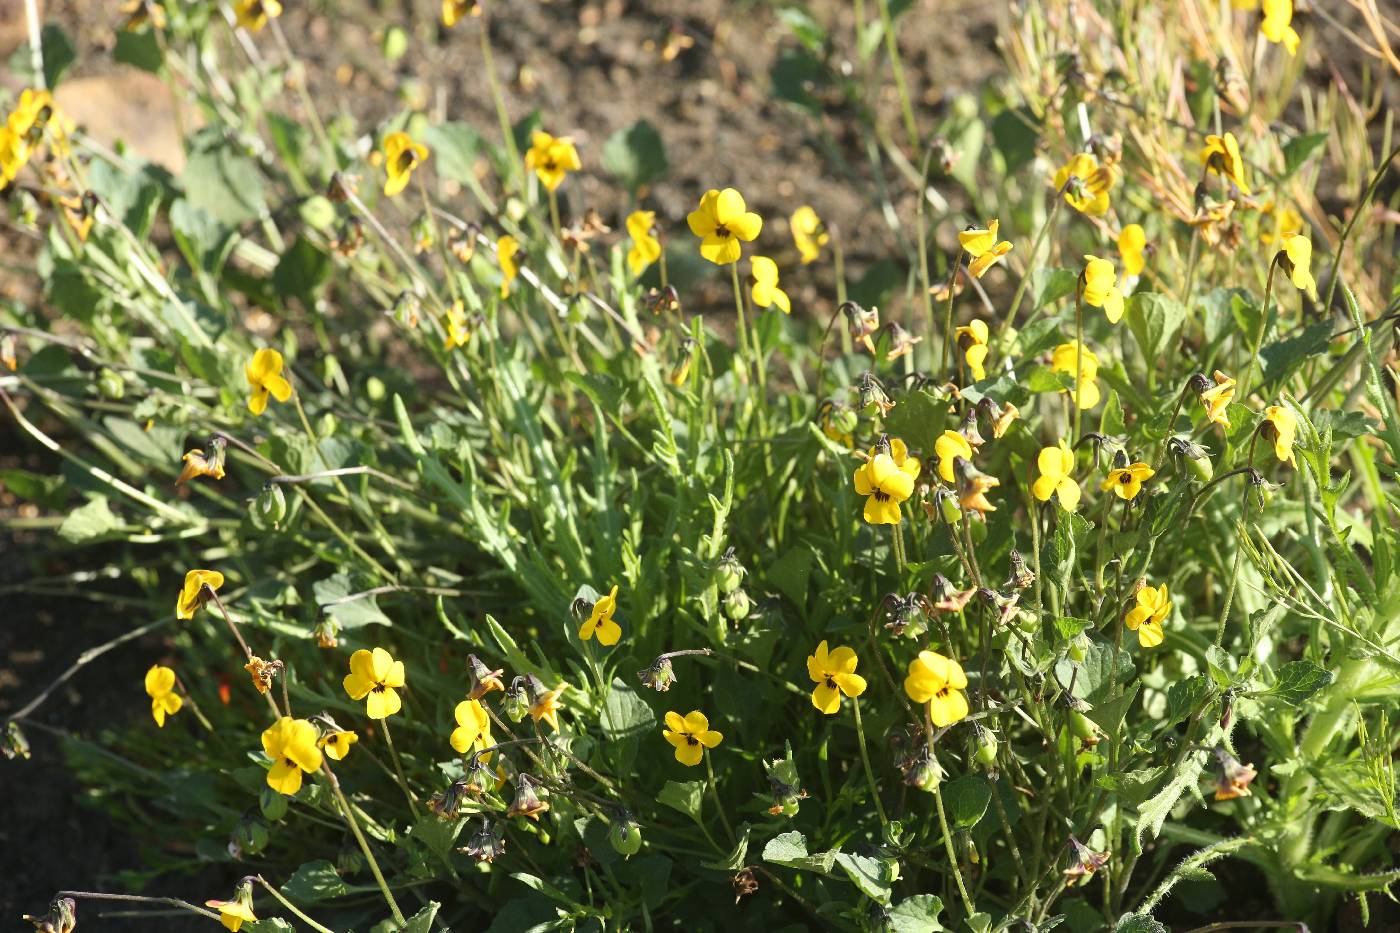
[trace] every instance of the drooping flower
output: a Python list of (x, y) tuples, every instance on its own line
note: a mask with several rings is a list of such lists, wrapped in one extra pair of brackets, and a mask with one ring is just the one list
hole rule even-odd
[(667, 712), (665, 718), (667, 728), (663, 730), (663, 735), (667, 742), (674, 747), (676, 760), (685, 766), (694, 766), (700, 763), (703, 757), (704, 749), (717, 747), (723, 739), (722, 733), (710, 729), (707, 717), (697, 709), (683, 716), (673, 711)]
[(468, 693), (468, 698), (476, 700), (494, 691), (504, 691), (505, 687), (502, 679), (503, 669), (492, 670), (474, 654), (470, 654), (467, 659), (468, 669), (471, 679), (471, 686)]
[(253, 910), (252, 882), (246, 879), (237, 885), (233, 899), (228, 901), (212, 899), (206, 901), (206, 905), (219, 910), (219, 919), (224, 928), (235, 933), (240, 930), (243, 923), (257, 923)]
[(1167, 586), (1165, 582), (1156, 588), (1143, 584), (1136, 592), (1136, 604), (1127, 611), (1124, 618), (1124, 623), (1128, 630), (1137, 632), (1140, 645), (1144, 648), (1154, 648), (1161, 644), (1164, 639), (1162, 624), (1171, 612), (1171, 602)]
[(385, 137), (383, 145), (383, 157), (386, 174), (386, 182), (383, 190), (386, 196), (392, 197), (402, 192), (410, 181), (414, 170), (429, 157), (428, 147), (417, 143), (405, 132), (394, 132)]
[(193, 618), (195, 612), (204, 605), (207, 598), (204, 593), (206, 587), (211, 591), (216, 591), (224, 584), (224, 575), (218, 571), (202, 570), (192, 570), (187, 572), (177, 603), (176, 614), (178, 619), (187, 620)]
[(1267, 439), (1271, 439), (1277, 459), (1291, 464), (1295, 462), (1293, 447), (1296, 437), (1297, 419), (1291, 410), (1282, 406), (1267, 406), (1264, 412), (1265, 421), (1261, 429)]
[(292, 386), (282, 374), (284, 359), (279, 351), (269, 348), (262, 348), (257, 350), (245, 368), (245, 375), (252, 389), (248, 402), (248, 410), (256, 416), (260, 416), (267, 408), (269, 395), (279, 402), (286, 402), (292, 395)]
[(279, 0), (236, 0), (235, 5), (236, 25), (252, 32), (259, 32), (266, 26), (269, 20), (279, 17), (283, 11)]
[(1296, 288), (1309, 292), (1315, 288), (1315, 282), (1310, 270), (1312, 247), (1311, 241), (1300, 233), (1284, 238), (1281, 243), (1282, 248), (1277, 255), (1277, 260)]
[(935, 441), (935, 451), (938, 461), (938, 475), (949, 484), (956, 482), (954, 470), (954, 461), (960, 457), (971, 462), (973, 455), (973, 451), (970, 442), (963, 434), (946, 429)]
[(511, 284), (518, 275), (518, 268), (515, 257), (519, 249), (518, 242), (514, 236), (504, 235), (497, 240), (496, 247), (497, 260), (501, 270), (501, 277), (500, 294), (503, 299), (509, 296)]
[(348, 755), (351, 746), (358, 742), (358, 736), (354, 731), (342, 730), (336, 730), (325, 733), (319, 740), (317, 744), (330, 759), (338, 761), (342, 760)]
[(284, 716), (261, 734), (262, 746), (272, 765), (267, 774), (267, 783), (273, 790), (285, 795), (295, 795), (302, 786), (303, 773), (313, 773), (323, 765), (323, 755), (317, 744), (317, 731), (311, 721)]
[(443, 324), (445, 333), (444, 348), (450, 350), (466, 345), (470, 341), (471, 331), (468, 326), (464, 303), (460, 300), (456, 300), (447, 309)]
[(1124, 300), (1121, 292), (1116, 286), (1117, 274), (1111, 262), (1091, 255), (1085, 255), (1086, 266), (1082, 276), (1083, 288), (1082, 295), (1086, 304), (1103, 309), (1110, 324), (1116, 324), (1122, 316), (1124, 308)]
[(766, 308), (775, 305), (786, 314), (791, 314), (791, 304), (788, 294), (778, 286), (779, 274), (777, 265), (771, 258), (763, 256), (754, 256), (751, 260), (751, 268), (754, 282), (751, 287), (751, 295), (756, 306)]
[(1229, 429), (1231, 425), (1228, 416), (1228, 408), (1234, 397), (1236, 380), (1217, 369), (1214, 373), (1214, 385), (1199, 393), (1199, 399), (1206, 409), (1208, 421)]
[(810, 679), (817, 685), (812, 694), (813, 706), (821, 712), (830, 715), (839, 712), (841, 693), (854, 698), (864, 693), (867, 685), (863, 677), (855, 673), (858, 661), (855, 651), (848, 646), (840, 646), (828, 652), (828, 641), (822, 640), (814, 653), (806, 659)]
[(441, 7), (441, 23), (446, 28), (451, 28), (462, 19), (468, 17), (478, 17), (482, 14), (479, 0), (442, 0)]
[(225, 477), (226, 443), (222, 437), (214, 436), (209, 441), (209, 452), (206, 456), (204, 449), (196, 448), (185, 453), (181, 459), (185, 464), (174, 485), (179, 486), (192, 479), (203, 476), (207, 476), (215, 480), (221, 480)]
[(996, 510), (985, 496), (990, 490), (1000, 485), (1000, 480), (977, 469), (969, 460), (960, 457), (955, 460), (956, 490), (960, 507), (985, 520), (986, 514)]
[(757, 213), (748, 211), (743, 197), (736, 189), (727, 188), (722, 190), (710, 189), (702, 196), (697, 209), (688, 215), (687, 222), (693, 234), (702, 240), (700, 250), (702, 257), (716, 264), (723, 265), (737, 262), (741, 255), (741, 241), (746, 242), (756, 239), (762, 227), (762, 220)]
[(975, 381), (981, 381), (986, 378), (985, 361), (988, 352), (989, 330), (984, 320), (973, 320), (968, 325), (957, 327), (955, 334), (959, 347), (963, 350), (965, 361)]
[(532, 144), (525, 156), (525, 168), (534, 171), (537, 177), (547, 190), (554, 191), (562, 184), (568, 173), (581, 170), (581, 163), (571, 137), (556, 137), (542, 130), (536, 130), (532, 135)]
[(1138, 496), (1144, 482), (1156, 473), (1147, 463), (1135, 462), (1126, 466), (1111, 469), (1106, 479), (1100, 485), (1102, 491), (1112, 490), (1120, 499), (1131, 500)]
[(174, 691), (176, 680), (175, 672), (171, 668), (154, 664), (146, 673), (144, 681), (145, 690), (151, 699), (152, 716), (158, 727), (163, 728), (167, 716), (177, 713), (183, 706), (183, 698)]
[(864, 520), (870, 524), (898, 524), (901, 520), (900, 504), (911, 496), (921, 468), (919, 460), (909, 456), (904, 442), (898, 438), (889, 440), (889, 453), (880, 451), (879, 447), (869, 449), (867, 461), (855, 470), (854, 483), (857, 494), (867, 497), (863, 512)]
[(655, 226), (655, 213), (651, 211), (636, 210), (627, 216), (626, 226), (632, 245), (626, 256), (629, 268), (634, 276), (640, 276), (649, 266), (660, 258), (662, 250), (660, 242), (653, 234)]
[(517, 789), (513, 800), (507, 812), (507, 817), (512, 819), (519, 816), (524, 816), (532, 820), (538, 821), (540, 814), (548, 811), (550, 807), (548, 803), (540, 798), (536, 791), (536, 782), (529, 774), (520, 774), (517, 779)]
[(1259, 29), (1268, 41), (1275, 44), (1282, 43), (1290, 56), (1295, 55), (1300, 43), (1300, 37), (1292, 26), (1293, 6), (1292, 0), (1262, 0), (1261, 6), (1262, 20)]
[(964, 692), (967, 686), (966, 675), (957, 661), (932, 651), (922, 651), (910, 662), (904, 685), (906, 694), (916, 703), (929, 703), (929, 713), (934, 726), (943, 728), (965, 718), (970, 710)]
[(1146, 262), (1144, 254), (1146, 247), (1146, 238), (1144, 228), (1139, 224), (1133, 223), (1127, 225), (1121, 230), (1117, 239), (1117, 245), (1123, 265), (1125, 278), (1139, 276), (1145, 268)]
[(483, 863), (491, 863), (505, 852), (505, 840), (503, 832), (499, 824), (491, 825), (484, 817), (480, 830), (471, 837), (467, 845), (458, 850)]
[(384, 648), (376, 647), (372, 650), (360, 649), (354, 652), (349, 661), (350, 673), (343, 678), (343, 688), (352, 700), (366, 699), (366, 713), (369, 719), (382, 720), (400, 711), (403, 704), (397, 690), (405, 686), (405, 668), (403, 662), (395, 659)]
[(1057, 190), (1063, 189), (1065, 201), (1078, 211), (1091, 216), (1101, 216), (1108, 211), (1110, 204), (1109, 192), (1116, 182), (1116, 172), (1110, 164), (1101, 165), (1093, 153), (1081, 152), (1074, 156), (1056, 172), (1052, 179), (1052, 186)]
[(284, 665), (280, 660), (268, 662), (257, 656), (251, 656), (244, 669), (249, 674), (253, 687), (261, 694), (267, 694), (271, 690), (276, 676), (283, 671)]
[(599, 598), (593, 605), (589, 617), (581, 626), (578, 633), (581, 640), (586, 641), (596, 636), (599, 643), (605, 646), (613, 646), (619, 641), (621, 634), (621, 627), (613, 618), (617, 605), (618, 586), (614, 585), (608, 594)]
[(1094, 874), (1110, 860), (1110, 852), (1097, 852), (1084, 845), (1075, 837), (1071, 835), (1070, 842), (1074, 855), (1074, 860), (1068, 868), (1064, 869), (1063, 873), (1067, 880), (1066, 885), (1070, 887), (1087, 884)]
[(1222, 745), (1217, 745), (1212, 751), (1217, 760), (1214, 800), (1225, 801), (1251, 795), (1250, 785), (1258, 775), (1252, 764), (1243, 764), (1231, 754)]
[(992, 219), (985, 229), (971, 227), (959, 233), (959, 243), (971, 259), (968, 270), (973, 277), (980, 279), (987, 270), (1012, 250), (1013, 244), (1008, 241), (998, 241), (999, 220)]
[(479, 700), (469, 699), (457, 704), (454, 711), (454, 718), (457, 725), (451, 733), (449, 739), (452, 748), (459, 754), (466, 754), (469, 748), (479, 752), (495, 744), (491, 735), (491, 721), (485, 708)]
[[(562, 683), (557, 687), (551, 690), (544, 690), (541, 684), (532, 697), (528, 712), (534, 722), (544, 721), (550, 725), (555, 731), (559, 731), (558, 712), (563, 706), (558, 702), (560, 696), (569, 685)], [(532, 682), (538, 685), (538, 680)]]
[(801, 258), (802, 265), (809, 264), (819, 258), (821, 250), (830, 240), (830, 235), (817, 213), (811, 206), (803, 205), (796, 209), (789, 219), (790, 231)]
[(1222, 135), (1211, 134), (1206, 136), (1206, 145), (1201, 150), (1199, 156), (1200, 161), (1207, 171), (1212, 171), (1233, 182), (1242, 194), (1250, 195), (1250, 189), (1245, 179), (1244, 168), (1237, 139), (1232, 132), (1227, 132)]
[(1065, 440), (1060, 440), (1057, 446), (1042, 448), (1037, 459), (1037, 468), (1040, 474), (1033, 483), (1032, 493), (1038, 501), (1046, 502), (1056, 494), (1061, 507), (1068, 511), (1075, 511), (1080, 503), (1081, 489), (1072, 476), (1075, 465), (1075, 455)]
[(1077, 389), (1068, 389), (1064, 391), (1071, 393), (1080, 409), (1091, 409), (1099, 403), (1101, 396), (1097, 383), (1098, 360), (1095, 354), (1085, 346), (1074, 342), (1058, 345), (1052, 353), (1051, 367), (1053, 371), (1075, 375), (1078, 369)]

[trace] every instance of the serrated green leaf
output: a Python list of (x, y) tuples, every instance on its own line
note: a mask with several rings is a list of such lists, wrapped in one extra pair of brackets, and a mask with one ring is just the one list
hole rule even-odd
[(1332, 683), (1335, 678), (1333, 673), (1306, 659), (1300, 659), (1283, 665), (1277, 672), (1275, 684), (1266, 691), (1266, 695), (1277, 699), (1290, 706), (1297, 706)]
[(1150, 292), (1133, 293), (1126, 301), (1125, 319), (1150, 367), (1170, 338), (1185, 323), (1186, 309), (1179, 301), (1168, 296)]
[(95, 497), (82, 506), (75, 509), (66, 516), (58, 530), (59, 537), (71, 543), (82, 543), (103, 537), (122, 528), (124, 524), (119, 517), (113, 513), (106, 497)]
[(904, 898), (888, 912), (890, 933), (940, 933), (946, 928), (937, 920), (943, 909), (942, 899), (935, 895), (921, 894)]

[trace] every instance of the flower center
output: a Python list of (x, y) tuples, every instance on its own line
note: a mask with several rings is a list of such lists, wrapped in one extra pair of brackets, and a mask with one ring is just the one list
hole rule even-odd
[(951, 694), (951, 689), (949, 686), (945, 685), (935, 693), (935, 697), (941, 700), (946, 698)]
[(835, 689), (837, 685), (836, 684), (833, 675), (828, 674), (825, 679), (825, 684), (828, 688)]
[(727, 238), (733, 235), (731, 233), (724, 224), (717, 224), (714, 234), (722, 238)]
[(686, 738), (687, 744), (693, 746), (699, 744), (697, 738), (693, 735), (687, 735)]
[(388, 688), (383, 684), (376, 684), (371, 688), (371, 692), (376, 693), (382, 693)]
[(412, 169), (416, 163), (417, 159), (416, 153), (412, 150), (405, 150), (399, 157), (397, 161), (397, 165), (400, 172), (406, 172)]
[(284, 757), (282, 760), (285, 765), (290, 768), (294, 768), (298, 767), (295, 761), (294, 761), (288, 757)]
[(1119, 480), (1120, 484), (1126, 485), (1130, 484), (1132, 480), (1132, 474), (1125, 472), (1120, 475)]
[(877, 501), (882, 502), (889, 501), (891, 497), (889, 494), (877, 489), (872, 495)]

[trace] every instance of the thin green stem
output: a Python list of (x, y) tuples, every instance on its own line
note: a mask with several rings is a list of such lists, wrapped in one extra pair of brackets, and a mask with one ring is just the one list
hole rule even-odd
[[(1040, 249), (1055, 222), (1063, 202), (1064, 188), (1056, 192), (1052, 207), (1034, 240), (1027, 260), (1026, 271), (1022, 277), (1014, 294), (1006, 316), (1003, 320), (998, 331), (998, 336), (1003, 336), (1013, 323), (1030, 281)], [(1038, 313), (1039, 309), (1032, 313)]]
[(256, 875), (256, 880), (277, 900), (288, 910), (303, 922), (319, 933), (333, 933), (335, 932), (317, 922), (298, 908), (279, 891), (265, 880), (261, 875)]
[(412, 792), (407, 781), (402, 765), (401, 760), (393, 741), (387, 717), (379, 722), (394, 766), (397, 780), (407, 799), (412, 813), (415, 819), (420, 815), (418, 810), (416, 797)]
[(1083, 294), (1084, 278), (1081, 273), (1076, 289), (1075, 331), (1076, 335), (1075, 356), (1075, 392), (1072, 406), (1073, 412), (1073, 427), (1071, 444), (1078, 444), (1081, 436), (1082, 404), (1081, 406), (1085, 348), (1083, 340)]
[(704, 750), (703, 754), (706, 768), (708, 788), (715, 805), (721, 821), (732, 844), (737, 844), (737, 837), (728, 819), (727, 815), (718, 795), (716, 782), (712, 766), (709, 748)]
[(859, 697), (852, 697), (854, 716), (861, 756), (867, 779), (877, 812), (882, 825), (886, 825), (888, 821), (881, 799), (879, 788), (874, 775), (868, 752), (861, 713)]
[(1277, 254), (1271, 262), (1266, 277), (1266, 287), (1260, 313), (1260, 321), (1252, 342), (1250, 356), (1240, 377), (1236, 397), (1243, 402), (1247, 401), (1263, 340), (1267, 329), (1269, 308), (1275, 272), (1279, 264)]
[(941, 790), (939, 784), (935, 782), (933, 790), (942, 839), (955, 882), (966, 911), (969, 916), (975, 913), (975, 908), (964, 883), (953, 844), (941, 796)]
[[(911, 153), (919, 151), (918, 131), (897, 45), (897, 39), (889, 9), (888, 0), (878, 0), (878, 9), (883, 28), (886, 47), (890, 59), (892, 72), (901, 106), (901, 111)], [(923, 197), (922, 190), (919, 197)]]
[(365, 857), (372, 874), (390, 910), (394, 920), (401, 930), (406, 927), (406, 920), (394, 898), (387, 882), (354, 814), (353, 810), (345, 797), (338, 780), (330, 768), (328, 762), (323, 762), (322, 769), (340, 807), (346, 823)]

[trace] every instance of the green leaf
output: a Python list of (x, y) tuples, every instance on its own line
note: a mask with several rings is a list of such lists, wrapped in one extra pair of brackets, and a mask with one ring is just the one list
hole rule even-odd
[(839, 848), (809, 856), (804, 834), (797, 831), (788, 831), (769, 840), (764, 849), (763, 856), (764, 861), (800, 870), (809, 870), (829, 875), (839, 854)]
[(1164, 295), (1148, 292), (1132, 294), (1126, 301), (1125, 318), (1145, 357), (1151, 366), (1170, 338), (1185, 323), (1186, 309), (1179, 301)]
[(796, 105), (817, 116), (822, 112), (822, 104), (810, 91), (815, 88), (824, 87), (829, 83), (829, 75), (824, 64), (805, 49), (788, 48), (780, 52), (771, 69), (770, 76), (773, 95), (779, 99)]
[(993, 119), (991, 128), (994, 145), (1003, 156), (1006, 173), (1011, 174), (1033, 161), (1039, 140), (1040, 128), (1039, 119), (1029, 107), (1005, 109)]
[(1122, 407), (1117, 390), (1110, 389), (1104, 402), (1100, 420), (1100, 432), (1109, 436), (1123, 436), (1126, 432), (1126, 425)]
[(1053, 370), (1046, 366), (1037, 364), (1028, 371), (1025, 377), (1024, 383), (1028, 391), (1034, 394), (1049, 392), (1058, 392), (1074, 389), (1074, 384), (1069, 374), (1061, 373)]
[(1167, 927), (1146, 914), (1129, 913), (1121, 916), (1114, 928), (1114, 933), (1168, 933)]
[(890, 300), (895, 289), (901, 286), (905, 280), (905, 274), (897, 264), (888, 259), (882, 259), (869, 266), (860, 278), (851, 284), (848, 298), (867, 308), (884, 306)]
[(432, 924), (441, 905), (434, 901), (430, 901), (419, 912), (409, 918), (403, 929), (405, 933), (428, 933), (432, 928)]
[(169, 221), (177, 244), (190, 265), (214, 276), (218, 275), (234, 243), (233, 230), (217, 221), (210, 213), (194, 205), (186, 199), (180, 198), (173, 203), (169, 211)]
[(1294, 174), (1310, 156), (1327, 142), (1330, 136), (1329, 132), (1319, 132), (1296, 137), (1283, 145), (1283, 153), (1285, 165), (1283, 176), (1284, 180)]
[(264, 215), (267, 211), (261, 175), (254, 161), (227, 141), (219, 128), (207, 128), (190, 139), (190, 153), (180, 181), (186, 196), (192, 204), (205, 210), (222, 223), (235, 227)]
[(1184, 721), (1205, 703), (1206, 699), (1214, 693), (1214, 688), (1208, 678), (1202, 674), (1195, 674), (1184, 679), (1174, 681), (1168, 689), (1166, 715), (1162, 725), (1169, 726)]
[(51, 89), (57, 87), (63, 76), (76, 59), (76, 51), (65, 30), (53, 23), (43, 25), (41, 32), (41, 45), (44, 75), (46, 86)]
[(667, 781), (657, 796), (657, 801), (689, 816), (699, 823), (701, 811), (704, 783), (699, 781), (681, 782)]
[(246, 925), (242, 928), (252, 933), (295, 933), (295, 928), (287, 921), (279, 917), (268, 917)]
[(1140, 684), (1134, 683), (1116, 698), (1100, 703), (1084, 713), (1087, 717), (1101, 728), (1110, 736), (1117, 736), (1126, 713), (1136, 696)]
[(813, 53), (820, 54), (829, 40), (827, 30), (807, 13), (799, 8), (789, 7), (779, 11), (778, 17), (802, 44)]
[(349, 893), (349, 888), (341, 878), (332, 863), (326, 860), (315, 860), (301, 865), (296, 871), (281, 887), (282, 893), (292, 901), (302, 904), (313, 904), (343, 896)]
[(1059, 617), (1054, 620), (1054, 626), (1062, 641), (1068, 642), (1091, 626), (1090, 620), (1067, 617)]
[(640, 190), (665, 176), (669, 169), (669, 165), (664, 144), (658, 131), (649, 121), (642, 120), (612, 134), (604, 144), (601, 157), (603, 167), (622, 182), (636, 198)]
[(1272, 382), (1286, 378), (1298, 366), (1310, 357), (1325, 353), (1328, 349), (1333, 331), (1333, 321), (1329, 319), (1310, 325), (1299, 335), (1269, 344), (1260, 351), (1260, 361), (1264, 378)]
[(945, 929), (937, 918), (943, 909), (943, 903), (938, 896), (927, 894), (908, 896), (889, 911), (889, 926), (891, 933), (940, 933)]
[(877, 858), (842, 852), (836, 855), (836, 863), (843, 869), (850, 880), (863, 894), (881, 904), (888, 904), (892, 891), (891, 886), (896, 876), (897, 863), (887, 858)]
[(47, 509), (60, 509), (67, 498), (66, 480), (60, 475), (48, 476), (17, 468), (0, 470), (0, 485), (19, 498), (33, 503)]
[(1301, 704), (1312, 696), (1332, 683), (1335, 678), (1334, 674), (1309, 660), (1303, 659), (1284, 664), (1277, 672), (1275, 684), (1266, 691), (1266, 695), (1281, 700), (1285, 705), (1296, 706)]
[(655, 716), (652, 710), (638, 695), (634, 688), (619, 678), (614, 678), (611, 688), (603, 704), (600, 716), (600, 723), (605, 738), (612, 742), (637, 738), (651, 731), (655, 723)]
[(1045, 307), (1073, 294), (1077, 288), (1078, 274), (1070, 269), (1041, 267), (1032, 271), (1030, 287), (1036, 297), (1035, 304), (1036, 309)]
[(332, 271), (332, 264), (329, 256), (319, 247), (305, 237), (298, 237), (291, 247), (281, 256), (273, 272), (272, 283), (279, 294), (285, 298), (297, 297), (309, 309), (314, 309), (320, 293), (329, 279)]
[(751, 824), (743, 823), (739, 827), (737, 844), (727, 857), (721, 860), (701, 862), (702, 867), (720, 871), (733, 872), (742, 868), (746, 863), (751, 831)]
[(476, 183), (476, 166), (483, 144), (481, 134), (466, 122), (450, 121), (430, 126), (424, 131), (424, 143), (429, 147), (433, 166), (439, 177), (463, 184)]
[(967, 773), (945, 784), (942, 789), (942, 795), (949, 820), (958, 828), (969, 829), (976, 825), (983, 817), (991, 801), (992, 786), (986, 777), (978, 773)]
[(123, 29), (117, 31), (113, 55), (117, 62), (131, 65), (141, 70), (153, 73), (159, 73), (163, 66), (163, 54), (153, 28), (134, 32)]
[(1135, 826), (1136, 839), (1139, 845), (1144, 832), (1149, 830), (1153, 839), (1157, 837), (1168, 815), (1186, 790), (1196, 784), (1204, 770), (1206, 756), (1201, 753), (1189, 753), (1180, 763), (1165, 786), (1154, 796), (1140, 805)]
[(800, 608), (805, 607), (812, 569), (815, 559), (810, 548), (804, 545), (797, 545), (787, 551), (769, 566), (764, 579)]
[(343, 629), (352, 629), (371, 624), (392, 625), (391, 620), (379, 609), (376, 596), (369, 596), (346, 602), (335, 602), (343, 597), (369, 589), (369, 585), (358, 585), (367, 581), (353, 579), (347, 572), (341, 572), (313, 584), (313, 599), (327, 617), (335, 620)]
[(59, 537), (71, 543), (82, 543), (103, 537), (123, 527), (121, 519), (113, 513), (105, 497), (95, 497), (86, 504), (75, 509), (66, 516), (58, 530)]
[(911, 451), (917, 451), (927, 457), (933, 454), (935, 441), (944, 429), (949, 405), (927, 390), (917, 390), (902, 395), (885, 420), (886, 430), (890, 436), (902, 439)]

